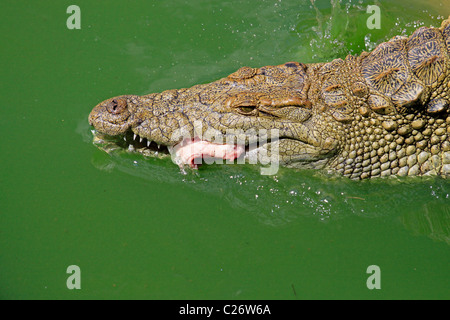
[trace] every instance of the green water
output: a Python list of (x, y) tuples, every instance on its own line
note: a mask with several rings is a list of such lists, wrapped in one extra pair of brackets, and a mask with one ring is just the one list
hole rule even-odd
[[(92, 146), (87, 116), (96, 103), (109, 97), (128, 93), (143, 94), (207, 82), (224, 76), (245, 65), (256, 67), (289, 61), (320, 62), (367, 50), (397, 34), (409, 34), (420, 25), (440, 25), (441, 17), (450, 15), (450, 7), (446, 1), (377, 1), (382, 13), (381, 30), (368, 30), (366, 25), (368, 1), (240, 1), (74, 1), (2, 1), (0, 5), (2, 16), (0, 61), (2, 73), (0, 130), (1, 135), (0, 216), (0, 299), (86, 299), (95, 298), (130, 299), (134, 298), (159, 299), (450, 299), (449, 281), (450, 243), (450, 182), (442, 179), (387, 179), (360, 182), (328, 177), (316, 172), (281, 169), (276, 176), (261, 176), (258, 167), (241, 165), (230, 166), (212, 165), (184, 176), (170, 160), (145, 159), (138, 155), (118, 154), (111, 156)], [(67, 8), (71, 3), (81, 7), (81, 30), (70, 30), (66, 28)], [(69, 265), (78, 265), (81, 271), (81, 289), (69, 290), (66, 285)], [(366, 283), (369, 265), (379, 265), (381, 289), (369, 290)]]

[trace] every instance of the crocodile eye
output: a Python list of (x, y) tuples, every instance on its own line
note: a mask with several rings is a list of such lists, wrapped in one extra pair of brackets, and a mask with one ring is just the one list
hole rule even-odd
[(255, 109), (252, 107), (244, 106), (246, 107), (240, 107), (240, 110), (244, 113), (249, 113), (253, 111)]
[(257, 115), (258, 113), (258, 111), (256, 107), (254, 106), (239, 106), (238, 108), (237, 106), (237, 110), (240, 114), (247, 115)]
[(113, 114), (118, 114), (123, 112), (126, 108), (126, 101), (123, 99), (112, 99), (107, 105), (106, 107), (109, 112)]

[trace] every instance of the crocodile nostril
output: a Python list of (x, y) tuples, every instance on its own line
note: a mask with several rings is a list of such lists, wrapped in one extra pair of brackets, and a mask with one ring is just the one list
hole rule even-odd
[(116, 100), (115, 99), (113, 100), (112, 101), (111, 103), (113, 111), (116, 111), (118, 105)]
[(113, 99), (106, 105), (107, 109), (110, 113), (117, 114), (122, 113), (126, 108), (126, 101), (123, 99)]

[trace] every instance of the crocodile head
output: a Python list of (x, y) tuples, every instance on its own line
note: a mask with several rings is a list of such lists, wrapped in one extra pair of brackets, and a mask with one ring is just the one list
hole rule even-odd
[(89, 117), (90, 124), (94, 126), (100, 141), (114, 139), (115, 145), (148, 154), (167, 151), (178, 164), (195, 167), (203, 161), (209, 163), (210, 159), (243, 162), (281, 165), (300, 168), (325, 168), (351, 178), (360, 179), (393, 175), (440, 175), (446, 177), (450, 176), (450, 66), (450, 18), (439, 28), (420, 27), (409, 37), (396, 37), (379, 45), (371, 52), (364, 52), (359, 56), (349, 56), (326, 63), (308, 64), (289, 62), (281, 65), (256, 68), (244, 67), (224, 78), (207, 84), (196, 85), (188, 89), (170, 90), (143, 96), (127, 95), (106, 100), (95, 107)]
[(146, 153), (170, 151), (177, 161), (195, 167), (204, 159), (225, 159), (229, 160), (242, 159), (266, 164), (273, 160), (283, 165), (295, 167), (321, 168), (336, 153), (339, 139), (339, 122), (331, 123), (332, 117), (324, 121), (327, 116), (320, 104), (313, 104), (308, 98), (309, 83), (306, 65), (295, 62), (289, 62), (281, 65), (258, 68), (243, 67), (227, 77), (211, 83), (198, 85), (187, 89), (171, 90), (143, 96), (129, 95), (120, 96), (103, 101), (94, 108), (89, 116), (89, 121), (98, 134), (109, 137), (118, 137), (117, 141), (123, 141), (121, 146)]

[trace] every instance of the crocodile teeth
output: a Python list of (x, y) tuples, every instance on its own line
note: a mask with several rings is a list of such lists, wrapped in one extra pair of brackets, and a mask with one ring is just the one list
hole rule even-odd
[(147, 146), (150, 147), (151, 141), (147, 140)]
[(140, 141), (138, 142), (142, 142), (143, 140), (142, 136), (141, 138), (140, 136)]
[(123, 140), (126, 141), (126, 137), (124, 135)]
[(134, 133), (133, 140), (136, 140), (137, 135), (135, 134)]
[(158, 149), (160, 149), (160, 144), (157, 144)]

